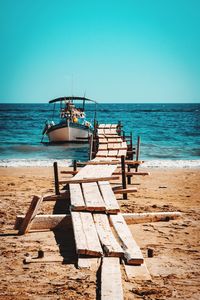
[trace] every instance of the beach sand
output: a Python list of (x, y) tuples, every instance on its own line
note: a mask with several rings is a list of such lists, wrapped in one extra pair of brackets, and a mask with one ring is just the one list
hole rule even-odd
[[(133, 183), (138, 189), (137, 193), (129, 194), (129, 200), (119, 200), (122, 212), (182, 211), (182, 218), (166, 222), (159, 222), (131, 225), (130, 228), (135, 239), (141, 248), (146, 264), (151, 275), (151, 280), (134, 280), (128, 281), (122, 268), (124, 299), (200, 299), (200, 188), (200, 169), (152, 169), (150, 176), (133, 178)], [(13, 229), (16, 216), (26, 213), (33, 195), (49, 194), (54, 192), (53, 175), (53, 168), (0, 168), (1, 183), (0, 220), (1, 233), (0, 238), (1, 261), (0, 266), (0, 299), (96, 299), (98, 288), (96, 272), (92, 270), (82, 269), (77, 269), (75, 265), (75, 248), (72, 230), (68, 229), (61, 235), (52, 231), (31, 233), (19, 237)], [(41, 248), (44, 252), (44, 261), (39, 263), (37, 258), (33, 264), (23, 264), (24, 256), (28, 253), (35, 257)], [(54, 202), (44, 202), (39, 213), (52, 213), (54, 206)], [(68, 260), (62, 265), (60, 253), (61, 246)], [(147, 257), (147, 248), (152, 248), (154, 255), (151, 259)]]

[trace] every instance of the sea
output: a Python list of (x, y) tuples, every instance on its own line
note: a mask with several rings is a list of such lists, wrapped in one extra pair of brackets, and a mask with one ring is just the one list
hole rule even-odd
[[(161, 168), (159, 167), (168, 168), (200, 168), (200, 103), (194, 104), (148, 104), (126, 103), (101, 103), (97, 105), (97, 119), (99, 123), (107, 124), (110, 123), (116, 124), (119, 120), (123, 125), (123, 129), (127, 135), (133, 133), (133, 144), (137, 144), (137, 136), (141, 137), (140, 159), (145, 161), (142, 167)], [(0, 126), (1, 130), (0, 145), (0, 167), (9, 167), (52, 166), (54, 161), (58, 162), (59, 166), (69, 166), (73, 160), (85, 161), (88, 160), (88, 145), (70, 143), (53, 145), (48, 143), (48, 138), (44, 136), (43, 143), (41, 143), (44, 124), (46, 120), (52, 120), (53, 114), (52, 105), (48, 104), (18, 104), (0, 104)], [(94, 105), (88, 104), (86, 107), (87, 118), (92, 121), (94, 114)], [(60, 114), (58, 110), (54, 113), (54, 118)]]

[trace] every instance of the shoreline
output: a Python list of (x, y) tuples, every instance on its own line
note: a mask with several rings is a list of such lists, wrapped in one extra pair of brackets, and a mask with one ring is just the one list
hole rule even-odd
[[(72, 165), (73, 161), (73, 159), (58, 159), (60, 160), (54, 159), (0, 159), (0, 168), (26, 168), (37, 167), (39, 168), (52, 167), (54, 162), (56, 161), (57, 162), (59, 167), (68, 167)], [(179, 160), (161, 159), (147, 160), (143, 159), (139, 159), (139, 160), (143, 160), (145, 162), (139, 168), (146, 169), (146, 168), (153, 169), (194, 169), (200, 169), (200, 159), (192, 160)], [(77, 160), (77, 162), (81, 161), (83, 160)]]

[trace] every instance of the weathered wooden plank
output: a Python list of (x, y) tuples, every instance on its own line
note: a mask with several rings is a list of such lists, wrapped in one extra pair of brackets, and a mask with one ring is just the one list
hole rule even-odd
[(109, 183), (110, 182), (104, 181), (100, 182), (98, 182), (99, 188), (104, 201), (106, 207), (106, 211), (110, 213), (116, 213), (120, 211), (119, 205), (113, 192), (112, 188)]
[(106, 129), (110, 129), (112, 124), (106, 124), (104, 128)]
[(116, 156), (118, 157), (125, 156), (126, 158), (127, 150), (123, 150), (121, 149), (119, 150), (118, 151), (118, 152)]
[(31, 224), (38, 211), (41, 204), (43, 200), (43, 197), (40, 197), (35, 195), (32, 200), (26, 215), (19, 229), (18, 235), (22, 235), (28, 232), (28, 231), (31, 227)]
[(108, 155), (106, 156), (111, 157), (117, 157), (118, 151), (119, 150), (109, 150), (108, 153)]
[(99, 158), (95, 158), (95, 159), (87, 163), (89, 165), (109, 165), (107, 164), (112, 165), (116, 165), (120, 164), (120, 160), (118, 159), (113, 159), (113, 160), (110, 158), (103, 158), (105, 159)]
[[(104, 128), (104, 133), (105, 135), (109, 134), (113, 134), (113, 131), (112, 133), (110, 128)], [(114, 135), (116, 132), (115, 130)]]
[(100, 258), (92, 257), (93, 258), (89, 257), (81, 257), (79, 256), (77, 264), (77, 267), (80, 269), (86, 269), (84, 268), (92, 270), (97, 271), (98, 268), (100, 264), (100, 260), (101, 260)]
[(173, 220), (181, 217), (182, 216), (181, 212), (148, 212), (146, 213), (134, 213), (128, 214), (130, 213), (124, 213), (123, 216), (126, 221), (127, 224), (135, 224), (152, 222), (165, 221)]
[(102, 256), (102, 249), (99, 241), (94, 223), (92, 216), (92, 214), (87, 212), (71, 212), (72, 222), (73, 227), (77, 254), (81, 254), (99, 257)]
[(124, 264), (125, 270), (127, 277), (128, 280), (130, 281), (134, 279), (137, 280), (151, 280), (151, 276), (149, 272), (145, 263), (145, 261), (143, 264), (139, 265), (128, 265)]
[(108, 143), (108, 149), (111, 150), (126, 150), (127, 149), (127, 145), (124, 145), (127, 143), (123, 142), (121, 143)]
[(108, 153), (108, 151), (106, 150), (101, 150), (96, 153), (96, 157), (107, 157)]
[(111, 124), (111, 128), (113, 128), (117, 129), (117, 126), (119, 125), (115, 124)]
[(118, 125), (116, 124), (100, 124), (99, 123), (98, 128), (109, 129), (109, 128), (116, 129)]
[(119, 258), (111, 257), (104, 257), (103, 259), (101, 273), (101, 300), (122, 300), (123, 298), (123, 292), (121, 274)]
[(118, 131), (112, 129), (106, 133), (104, 133), (104, 136), (108, 138), (119, 138), (120, 137), (117, 132)]
[(99, 129), (103, 129), (106, 125), (107, 124), (99, 124), (98, 127)]
[(108, 148), (107, 144), (99, 144), (98, 149), (99, 150), (107, 150)]
[[(126, 172), (125, 175), (130, 176), (143, 176), (150, 175), (150, 172)], [(113, 175), (120, 175), (123, 173), (120, 171), (116, 171), (118, 172), (114, 172)]]
[(121, 143), (123, 141), (122, 138), (118, 137), (111, 137), (111, 136), (107, 138), (107, 142), (110, 143)]
[(74, 210), (84, 210), (86, 209), (86, 205), (83, 196), (81, 186), (80, 184), (71, 184), (69, 185), (70, 195), (71, 209)]
[(114, 189), (114, 194), (125, 194), (130, 193), (137, 192), (137, 188), (128, 188), (126, 189)]
[(64, 174), (76, 175), (79, 171), (77, 170), (78, 171), (68, 170), (70, 171), (62, 171), (59, 173)]
[(107, 139), (103, 136), (100, 136), (99, 139), (99, 144), (107, 144), (108, 143)]
[(94, 178), (98, 176), (98, 178), (106, 177), (111, 176), (114, 171), (117, 168), (113, 165), (109, 165), (108, 163), (106, 164), (103, 165), (103, 166), (99, 164), (89, 165), (85, 166), (73, 179), (91, 178)]
[(143, 161), (137, 161), (127, 160), (126, 159), (125, 164), (130, 165), (139, 165), (145, 162)]
[(121, 213), (120, 213), (116, 215), (110, 215), (109, 218), (121, 242), (123, 250), (125, 251), (124, 256), (127, 262), (127, 264), (141, 265), (144, 261), (143, 256), (139, 247), (133, 238), (131, 233)]
[(97, 134), (104, 134), (104, 129), (103, 128), (99, 128), (98, 130), (97, 128)]
[(86, 208), (84, 208), (88, 211), (106, 211), (106, 207), (103, 199), (100, 193), (98, 185), (96, 182), (92, 182), (94, 183), (83, 183), (82, 185), (83, 195), (85, 200)]
[[(86, 254), (88, 250), (88, 246), (82, 222), (80, 213), (78, 212), (71, 212), (72, 223), (73, 227), (74, 234), (76, 247), (76, 252), (79, 254)], [(93, 250), (94, 252), (94, 249)]]
[(84, 183), (88, 183), (100, 181), (104, 181), (115, 180), (119, 179), (119, 176), (107, 176), (109, 177), (105, 177), (89, 178), (75, 179), (63, 180), (59, 181), (59, 184), (73, 184)]
[(116, 131), (116, 129), (108, 128), (104, 128), (104, 134), (107, 138), (108, 135), (108, 137), (111, 136), (118, 136), (118, 135)]
[(108, 256), (122, 257), (124, 252), (116, 240), (112, 232), (111, 228), (109, 224), (108, 218), (106, 214), (93, 214), (94, 221), (96, 228), (102, 247)]
[(108, 143), (107, 146), (108, 150), (113, 150), (115, 146), (116, 145), (120, 145), (120, 143), (114, 144), (116, 143)]
[(125, 141), (123, 141), (121, 147), (123, 149), (127, 149), (127, 142)]
[[(29, 232), (34, 231), (40, 231), (53, 230), (59, 228), (64, 228), (68, 229), (72, 228), (71, 214), (65, 214), (53, 215), (47, 214), (49, 215), (36, 215), (34, 219), (32, 221), (31, 226), (29, 230)], [(18, 215), (16, 218), (15, 222), (14, 227), (15, 230), (19, 230), (20, 227), (23, 222), (25, 215)]]
[[(37, 231), (42, 230), (40, 231), (47, 230), (52, 230), (58, 228), (72, 228), (71, 217), (71, 215), (67, 214), (58, 214), (56, 215), (36, 215), (32, 222), (31, 227), (29, 231), (33, 231), (33, 230)], [(165, 221), (173, 220), (181, 217), (183, 215), (179, 212), (152, 212), (148, 213), (121, 213), (124, 218), (127, 224), (135, 224), (152, 222)], [(24, 215), (17, 215), (14, 227), (15, 230), (19, 230), (20, 227), (25, 217)]]

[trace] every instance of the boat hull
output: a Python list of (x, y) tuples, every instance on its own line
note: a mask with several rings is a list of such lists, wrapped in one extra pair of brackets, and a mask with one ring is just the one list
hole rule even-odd
[(47, 131), (47, 133), (46, 133), (49, 139), (49, 142), (53, 142), (57, 143), (62, 142), (88, 142), (88, 138), (92, 133), (90, 129), (88, 127), (77, 124), (78, 125), (74, 126), (66, 124), (67, 125), (59, 125), (51, 126)]

